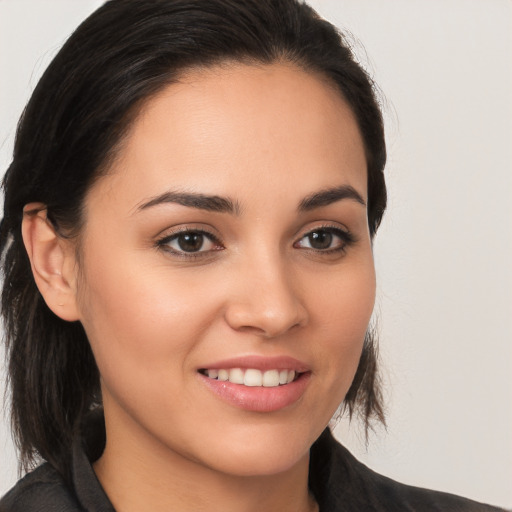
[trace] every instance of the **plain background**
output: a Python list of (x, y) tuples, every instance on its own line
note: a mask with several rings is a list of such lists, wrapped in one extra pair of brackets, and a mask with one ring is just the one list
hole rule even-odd
[[(381, 473), (407, 483), (443, 490), (512, 508), (512, 25), (512, 3), (508, 0), (314, 0), (310, 3), (325, 17), (348, 32), (356, 53), (383, 91), (389, 155), (387, 174), (390, 198), (389, 209), (376, 240), (375, 249), (379, 288), (376, 310), (381, 333), (382, 370), (387, 404), (388, 428), (371, 434), (367, 449), (360, 426), (342, 421), (336, 429), (337, 435), (360, 459)], [(9, 165), (16, 122), (39, 76), (70, 32), (102, 1), (96, 0), (0, 0), (0, 170)], [(0, 424), (0, 494), (4, 493), (17, 479), (16, 462), (6, 421)]]

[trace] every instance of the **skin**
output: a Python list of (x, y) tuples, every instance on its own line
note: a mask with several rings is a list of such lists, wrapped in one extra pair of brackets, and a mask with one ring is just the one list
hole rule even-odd
[[(307, 487), (309, 450), (343, 400), (355, 374), (375, 297), (375, 274), (365, 206), (350, 197), (303, 212), (297, 207), (307, 196), (332, 187), (351, 185), (366, 202), (366, 162), (362, 140), (352, 113), (338, 91), (321, 78), (283, 63), (263, 66), (233, 65), (192, 71), (147, 102), (128, 135), (109, 174), (96, 182), (87, 195), (79, 264), (70, 243), (56, 237), (42, 214), (25, 218), (24, 235), (38, 285), (51, 308), (65, 320), (80, 319), (87, 333), (101, 374), (107, 433), (106, 451), (93, 468), (117, 510), (299, 511), (316, 509)], [(197, 371), (215, 361), (249, 355), (294, 357), (307, 365), (310, 374), (304, 393), (293, 404), (273, 412), (251, 412), (222, 400), (205, 386)], [(239, 207), (236, 213), (212, 212), (169, 202), (140, 209), (141, 205), (170, 190), (228, 197)], [(183, 229), (205, 229), (215, 237), (192, 256), (180, 255), (176, 238), (165, 245), (158, 241)], [(355, 240), (348, 244), (335, 233), (328, 249), (311, 248), (310, 232), (332, 228), (350, 232)]]

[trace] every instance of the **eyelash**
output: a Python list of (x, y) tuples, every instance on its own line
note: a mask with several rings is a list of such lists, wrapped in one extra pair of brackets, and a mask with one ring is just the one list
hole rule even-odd
[(344, 253), (348, 247), (352, 245), (357, 241), (354, 235), (349, 231), (336, 226), (328, 225), (322, 225), (307, 232), (301, 237), (299, 241), (294, 243), (294, 247), (301, 241), (314, 234), (319, 232), (326, 233), (333, 235), (339, 238), (341, 242), (341, 246), (327, 249), (303, 248), (319, 254), (326, 255), (340, 253)]
[[(156, 244), (157, 248), (161, 249), (175, 256), (191, 260), (204, 257), (212, 252), (223, 250), (224, 247), (218, 237), (203, 229), (185, 227), (169, 235), (167, 235), (157, 241)], [(176, 250), (169, 246), (170, 243), (176, 240), (182, 235), (199, 235), (220, 247), (209, 251), (191, 251), (191, 252)], [(202, 244), (204, 246), (204, 238)]]
[[(191, 260), (206, 257), (213, 252), (221, 251), (225, 248), (219, 238), (210, 232), (203, 229), (185, 227), (156, 241), (156, 247), (178, 257)], [(341, 242), (341, 246), (325, 249), (316, 249), (312, 247), (303, 247), (302, 249), (321, 255), (326, 255), (338, 253), (344, 253), (348, 247), (352, 245), (357, 241), (353, 234), (348, 231), (332, 225), (323, 225), (310, 230), (303, 234), (299, 240), (292, 245), (296, 248), (298, 243), (316, 233), (320, 232), (329, 234), (339, 238)], [(182, 235), (198, 235), (203, 237), (201, 247), (205, 244), (205, 239), (218, 246), (214, 249), (205, 251), (192, 251), (176, 250), (170, 247), (170, 243), (177, 240)]]

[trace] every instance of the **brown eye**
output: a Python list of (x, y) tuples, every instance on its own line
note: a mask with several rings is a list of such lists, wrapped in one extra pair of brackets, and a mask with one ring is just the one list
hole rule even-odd
[(307, 249), (320, 252), (328, 252), (343, 251), (347, 246), (354, 242), (354, 237), (347, 231), (333, 227), (319, 228), (306, 233), (299, 241), (294, 244), (295, 247)]
[(179, 234), (176, 239), (176, 244), (178, 245), (179, 249), (185, 252), (196, 252), (200, 250), (203, 246), (205, 241), (205, 237), (202, 233), (190, 232)]
[(311, 233), (307, 235), (310, 247), (314, 249), (321, 250), (330, 249), (333, 239), (333, 234), (324, 230), (318, 230)]
[(189, 255), (206, 253), (222, 249), (223, 248), (219, 241), (214, 236), (207, 232), (192, 230), (185, 230), (166, 237), (158, 242), (158, 246), (172, 253), (179, 255)]

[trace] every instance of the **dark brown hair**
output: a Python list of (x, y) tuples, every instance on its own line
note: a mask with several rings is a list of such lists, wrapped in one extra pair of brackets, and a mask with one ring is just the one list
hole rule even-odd
[[(63, 321), (49, 310), (35, 284), (21, 236), (23, 206), (30, 202), (43, 202), (47, 207), (48, 217), (60, 233), (77, 234), (83, 221), (82, 208), (85, 195), (95, 179), (105, 172), (119, 142), (135, 118), (141, 104), (192, 67), (207, 67), (228, 61), (269, 64), (278, 61), (289, 62), (329, 80), (345, 99), (355, 115), (365, 146), (368, 174), (368, 219), (371, 236), (375, 235), (386, 205), (386, 191), (383, 172), (386, 158), (383, 124), (372, 81), (354, 58), (342, 34), (307, 5), (296, 0), (110, 0), (83, 22), (61, 49), (40, 80), (19, 122), (12, 162), (3, 181), (5, 196), (4, 215), (0, 230), (0, 251), (2, 258), (4, 281), (1, 306), (5, 325), (12, 410), (12, 423), (22, 462), (26, 468), (39, 457), (46, 459), (67, 478), (72, 443), (85, 416), (101, 406), (98, 371), (81, 323)], [(369, 330), (355, 378), (343, 404), (349, 414), (360, 413), (368, 428), (371, 417), (384, 420), (379, 391), (374, 338)]]

